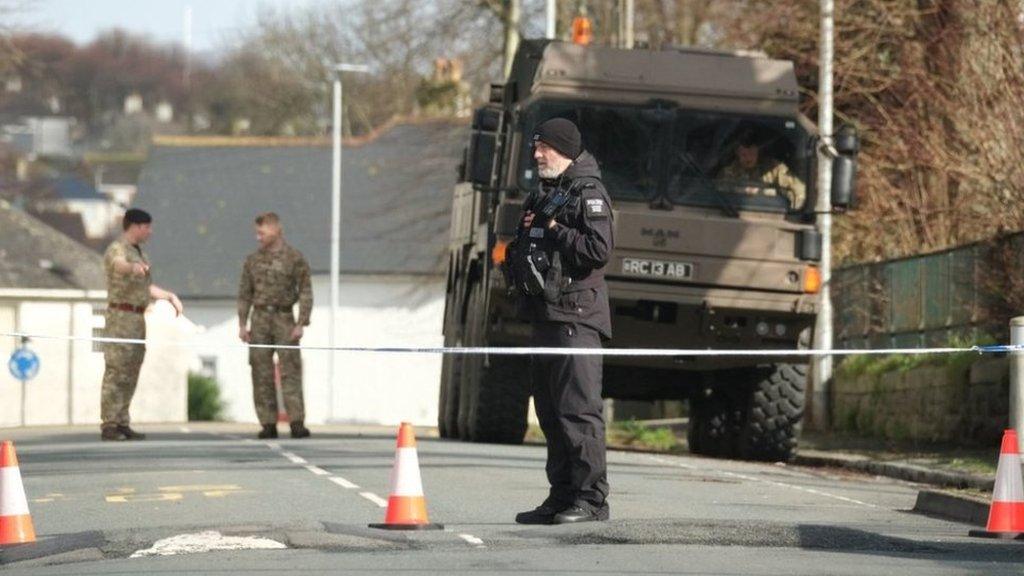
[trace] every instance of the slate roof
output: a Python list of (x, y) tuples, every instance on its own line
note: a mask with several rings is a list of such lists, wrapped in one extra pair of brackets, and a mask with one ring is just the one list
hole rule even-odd
[(0, 200), (0, 284), (0, 288), (37, 289), (71, 289), (102, 290), (106, 288), (101, 256), (69, 238), (35, 218)]
[[(140, 176), (135, 206), (151, 211), (154, 217), (154, 233), (148, 247), (156, 281), (192, 298), (235, 297), (242, 260), (256, 248), (251, 222), (258, 212), (275, 211), (282, 217), (286, 239), (306, 255), (315, 274), (329, 271), (331, 156), (330, 142), (299, 141), (295, 146), (284, 140), (232, 139), (194, 140), (178, 138), (163, 146), (157, 141)], [(443, 273), (450, 220), (451, 194), (469, 127), (462, 122), (434, 121), (396, 125), (367, 142), (343, 146), (341, 269), (343, 274), (396, 274), (435, 275)]]
[(99, 193), (93, 185), (85, 180), (76, 176), (64, 175), (53, 180), (49, 185), (55, 195), (60, 198), (66, 200), (81, 200), (110, 201), (107, 197)]

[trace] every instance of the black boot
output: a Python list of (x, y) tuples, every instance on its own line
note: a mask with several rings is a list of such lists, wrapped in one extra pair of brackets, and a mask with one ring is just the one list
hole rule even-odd
[(291, 433), (291, 438), (307, 438), (311, 436), (310, 430), (304, 426), (304, 421), (294, 421), (290, 423)]
[(561, 510), (547, 503), (545, 503), (532, 510), (519, 513), (515, 516), (515, 522), (519, 524), (532, 525), (548, 525), (552, 524), (555, 517)]
[(101, 429), (101, 439), (104, 441), (123, 441), (128, 439), (120, 430), (118, 426), (114, 425), (104, 425)]
[(274, 439), (278, 438), (277, 428), (276, 424), (263, 424), (261, 430), (258, 434), (258, 439)]
[(118, 425), (117, 430), (124, 435), (127, 440), (145, 440), (146, 435), (135, 431), (127, 425)]
[(610, 516), (610, 509), (607, 503), (602, 504), (599, 508), (588, 503), (578, 503), (554, 515), (552, 522), (554, 524), (565, 524), (598, 521), (607, 521)]

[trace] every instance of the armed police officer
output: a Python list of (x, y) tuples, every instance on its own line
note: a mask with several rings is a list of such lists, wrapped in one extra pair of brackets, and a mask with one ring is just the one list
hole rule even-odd
[[(540, 188), (525, 201), (523, 217), (509, 255), (510, 278), (523, 297), (523, 310), (533, 325), (534, 344), (541, 347), (600, 348), (603, 340), (612, 338), (607, 288), (604, 275), (613, 247), (612, 211), (595, 157), (582, 149), (581, 134), (573, 122), (559, 117), (540, 124), (532, 140), (540, 179)], [(550, 486), (547, 498), (536, 509), (516, 515), (518, 524), (559, 524), (609, 519), (605, 432), (602, 396), (602, 359), (599, 355), (533, 355), (531, 369), (535, 407), (547, 444), (546, 472)]]
[[(122, 222), (123, 234), (108, 247), (104, 254), (104, 266), (107, 283), (107, 306), (104, 331), (106, 337), (115, 338), (144, 340), (146, 336), (145, 312), (151, 300), (167, 300), (174, 308), (177, 315), (182, 315), (182, 303), (175, 294), (153, 284), (149, 260), (141, 248), (152, 235), (152, 216), (145, 211), (133, 208), (126, 211)], [(101, 438), (105, 441), (144, 440), (146, 436), (130, 428), (129, 407), (135, 391), (146, 351), (145, 345), (129, 343), (104, 343), (103, 348), (105, 365), (101, 391)]]
[[(246, 259), (241, 275), (238, 300), (239, 336), (245, 342), (261, 345), (298, 345), (304, 333), (304, 327), (309, 325), (313, 302), (309, 263), (301, 253), (285, 241), (279, 216), (271, 211), (260, 215), (255, 220), (256, 235), (260, 248)], [(262, 428), (258, 435), (261, 439), (278, 437), (277, 428), (278, 405), (274, 381), (274, 353), (278, 355), (282, 393), (293, 439), (310, 437), (310, 432), (304, 425), (304, 407), (301, 351), (293, 348), (252, 347), (249, 351), (255, 409)], [(299, 303), (298, 320), (294, 317), (293, 306)]]

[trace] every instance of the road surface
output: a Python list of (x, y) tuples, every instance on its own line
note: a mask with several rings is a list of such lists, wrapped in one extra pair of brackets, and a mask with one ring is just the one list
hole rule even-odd
[[(142, 426), (151, 435), (145, 442), (101, 443), (95, 427), (0, 429), (0, 438), (15, 441), (39, 543), (0, 549), (0, 571), (6, 574), (278, 574), (292, 569), (305, 574), (751, 574), (1021, 574), (1024, 570), (1024, 542), (1000, 542), (967, 538), (968, 526), (909, 513), (918, 492), (915, 486), (890, 480), (799, 467), (625, 452), (609, 453), (612, 521), (572, 526), (517, 526), (513, 514), (537, 505), (545, 496), (544, 447), (465, 444), (420, 436), (418, 450), (430, 519), (445, 525), (444, 531), (386, 532), (366, 527), (383, 520), (395, 445), (393, 429), (321, 428), (311, 440), (257, 441), (253, 425), (191, 424), (187, 426)], [(243, 547), (238, 550), (195, 552), (211, 545)]]

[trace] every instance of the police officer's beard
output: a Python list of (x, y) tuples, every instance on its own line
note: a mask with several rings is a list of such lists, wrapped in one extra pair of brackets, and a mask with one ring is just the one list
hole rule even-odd
[(538, 167), (538, 173), (541, 178), (546, 179), (554, 179), (560, 176), (562, 172), (556, 168), (549, 165), (544, 167)]

